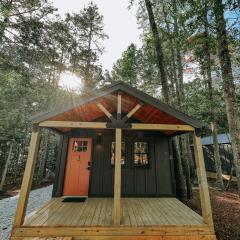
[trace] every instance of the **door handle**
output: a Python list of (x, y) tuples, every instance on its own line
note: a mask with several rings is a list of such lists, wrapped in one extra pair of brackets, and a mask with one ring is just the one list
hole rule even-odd
[(79, 154), (77, 161), (81, 161), (81, 158)]
[(85, 169), (90, 170), (90, 166), (89, 166)]

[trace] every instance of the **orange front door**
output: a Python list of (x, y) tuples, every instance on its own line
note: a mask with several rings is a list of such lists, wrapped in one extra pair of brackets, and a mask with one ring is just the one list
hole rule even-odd
[(87, 196), (88, 194), (90, 167), (92, 144), (92, 139), (88, 138), (70, 138), (69, 142), (68, 151), (67, 163), (66, 165), (64, 185), (63, 194), (65, 196)]

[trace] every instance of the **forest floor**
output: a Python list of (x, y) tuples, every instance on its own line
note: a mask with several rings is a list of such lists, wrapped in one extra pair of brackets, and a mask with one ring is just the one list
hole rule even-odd
[[(218, 240), (240, 240), (240, 197), (237, 192), (236, 184), (232, 183), (232, 185), (229, 190), (224, 192), (220, 192), (213, 188), (214, 182), (210, 180), (209, 182), (210, 188), (210, 195), (212, 207), (214, 224), (217, 237)], [(198, 213), (201, 214), (199, 191), (198, 189), (193, 189), (193, 199), (185, 202), (187, 205)]]
[[(13, 197), (19, 194), (21, 186), (20, 185), (8, 184), (10, 185), (5, 185), (4, 187), (4, 191), (0, 192), (0, 200), (6, 198)], [(48, 186), (52, 184), (52, 181), (48, 181), (50, 182), (46, 182), (38, 184), (32, 184), (34, 185), (30, 188), (33, 190)]]

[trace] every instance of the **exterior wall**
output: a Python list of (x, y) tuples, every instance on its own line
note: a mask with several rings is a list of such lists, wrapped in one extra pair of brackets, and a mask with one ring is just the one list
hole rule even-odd
[[(224, 175), (225, 174), (230, 175), (231, 173), (231, 169), (233, 165), (233, 156), (231, 144), (219, 144), (220, 157), (222, 165), (222, 170)], [(203, 145), (203, 151), (205, 163), (206, 170), (210, 172), (216, 172), (215, 164), (214, 155), (213, 145), (211, 144), (207, 145)], [(195, 159), (194, 157), (194, 153), (193, 148), (192, 146), (192, 151), (193, 159)], [(233, 175), (235, 175), (235, 171), (233, 169)]]
[[(123, 140), (125, 143), (125, 164), (122, 168), (122, 196), (133, 196), (140, 197), (144, 196), (148, 197), (161, 196), (176, 196), (175, 185), (175, 178), (172, 153), (172, 150), (169, 138), (156, 132), (138, 131), (131, 131), (123, 131)], [(115, 139), (114, 130), (105, 130), (102, 134), (101, 144), (98, 144), (97, 139), (97, 133), (91, 130), (75, 130), (63, 136), (62, 135), (56, 169), (56, 178), (53, 191), (53, 196), (57, 197), (62, 195), (63, 184), (67, 154), (68, 138), (72, 136), (87, 137), (91, 137), (93, 140), (93, 146), (91, 166), (89, 190), (89, 196), (101, 197), (108, 196), (113, 196), (114, 176), (114, 166), (112, 166), (110, 161), (111, 157), (111, 144)], [(133, 163), (133, 147), (135, 141), (144, 141), (148, 142), (149, 156), (149, 167), (135, 167)]]

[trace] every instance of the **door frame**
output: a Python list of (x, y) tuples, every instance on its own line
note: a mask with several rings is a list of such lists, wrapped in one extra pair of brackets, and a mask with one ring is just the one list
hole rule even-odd
[(92, 172), (92, 166), (91, 168), (92, 163), (94, 150), (95, 142), (93, 136), (89, 136), (85, 135), (81, 136), (77, 135), (69, 135), (71, 136), (67, 136), (66, 153), (64, 160), (65, 161), (64, 166), (64, 172), (62, 180), (63, 181), (62, 186), (61, 194), (63, 198), (63, 196), (64, 184), (66, 171), (66, 167), (68, 158), (69, 142), (71, 138), (86, 138), (91, 139), (92, 143), (91, 155), (90, 162), (91, 163), (89, 173), (89, 179), (88, 192), (88, 196), (89, 196), (91, 180)]

